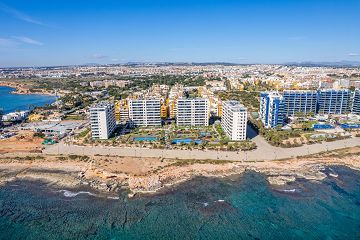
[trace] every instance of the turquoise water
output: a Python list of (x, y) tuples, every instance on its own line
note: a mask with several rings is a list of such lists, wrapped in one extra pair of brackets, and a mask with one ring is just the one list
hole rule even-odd
[(186, 139), (176, 139), (172, 140), (172, 144), (178, 144), (180, 143), (189, 144), (193, 142), (195, 142), (195, 144), (201, 144), (202, 142), (202, 140), (195, 140), (188, 138), (184, 138)]
[(118, 199), (110, 199), (96, 195), (94, 191), (84, 188), (69, 192), (55, 190), (40, 182), (19, 181), (0, 187), (0, 239), (196, 239), (360, 239), (360, 172), (341, 167), (332, 167), (331, 171), (338, 174), (337, 178), (329, 176), (322, 183), (314, 183), (300, 179), (291, 185), (276, 189), (269, 186), (262, 175), (249, 171), (245, 175), (222, 179), (214, 178), (197, 178), (152, 196), (139, 196), (129, 200), (125, 193), (121, 193)]
[(149, 142), (153, 141), (157, 141), (157, 138), (155, 137), (150, 136), (148, 137), (136, 137), (132, 140), (137, 141), (151, 141)]
[(0, 86), (0, 108), (2, 108), (3, 109), (5, 113), (13, 112), (17, 110), (28, 110), (33, 106), (44, 106), (44, 105), (53, 103), (56, 99), (56, 97), (54, 96), (31, 94), (27, 95), (12, 94), (10, 93), (14, 90), (13, 88)]

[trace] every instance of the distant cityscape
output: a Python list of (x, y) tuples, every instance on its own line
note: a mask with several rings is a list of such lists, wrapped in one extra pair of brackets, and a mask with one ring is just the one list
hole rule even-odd
[[(198, 147), (223, 149), (224, 143), (227, 149), (235, 149), (243, 144), (251, 148), (257, 147), (248, 134), (249, 127), (262, 135), (272, 144), (283, 146), (300, 144), (291, 140), (301, 138), (301, 144), (313, 141), (320, 141), (336, 137), (349, 137), (349, 129), (356, 135), (360, 125), (360, 72), (359, 68), (321, 67), (308, 67), (272, 65), (190, 64), (134, 64), (128, 65), (59, 67), (2, 69), (0, 73), (2, 84), (13, 86), (17, 92), (28, 94), (37, 93), (59, 95), (58, 100), (50, 106), (5, 114), (1, 119), (6, 123), (26, 121), (29, 126), (38, 121), (53, 121), (80, 120), (87, 137), (80, 142), (88, 144), (90, 135), (93, 141), (111, 139), (120, 145), (127, 144), (150, 143), (159, 147), (174, 148), (190, 143)], [(271, 129), (279, 130), (279, 139), (273, 138)], [(60, 139), (71, 133), (64, 131), (55, 138)], [(311, 130), (327, 131), (327, 133), (311, 134)], [(47, 129), (50, 140), (54, 131)], [(43, 131), (38, 123), (36, 129)], [(177, 134), (180, 130), (187, 134)], [(63, 81), (62, 85), (57, 84), (59, 80)], [(282, 131), (288, 132), (286, 138)]]

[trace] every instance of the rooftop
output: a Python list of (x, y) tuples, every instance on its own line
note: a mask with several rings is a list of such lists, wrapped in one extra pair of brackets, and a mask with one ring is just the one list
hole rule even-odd
[(226, 101), (225, 100), (224, 105), (229, 106), (232, 111), (236, 112), (240, 112), (247, 111), (247, 108), (242, 104), (238, 101), (234, 100), (229, 100), (231, 101)]
[(91, 106), (90, 109), (99, 109), (106, 108), (112, 105), (114, 105), (113, 103), (109, 102), (101, 102), (97, 103)]

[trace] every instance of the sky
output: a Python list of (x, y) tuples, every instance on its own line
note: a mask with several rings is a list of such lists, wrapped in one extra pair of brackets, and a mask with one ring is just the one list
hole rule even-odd
[(35, 0), (0, 0), (0, 67), (72, 65), (92, 63), (161, 62), (222, 62), (245, 63), (278, 63), (312, 61), (360, 61), (360, 0), (179, 0)]

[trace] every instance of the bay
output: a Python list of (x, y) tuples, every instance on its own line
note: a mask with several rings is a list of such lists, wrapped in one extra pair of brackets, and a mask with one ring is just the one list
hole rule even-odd
[(0, 109), (2, 108), (4, 112), (5, 113), (14, 112), (18, 110), (28, 110), (34, 107), (35, 106), (43, 106), (47, 104), (50, 104), (56, 101), (56, 97), (54, 96), (47, 95), (31, 94), (12, 94), (11, 92), (15, 90), (14, 88), (8, 87), (0, 86)]

